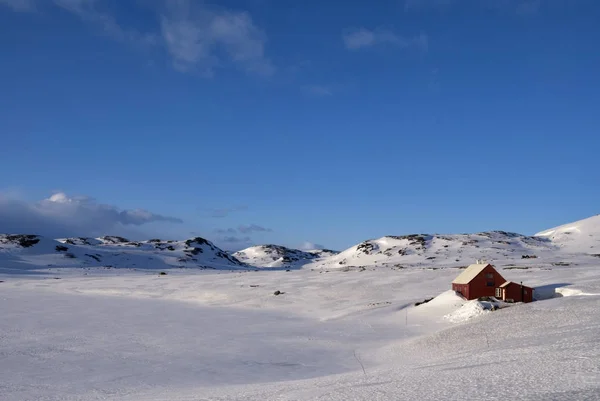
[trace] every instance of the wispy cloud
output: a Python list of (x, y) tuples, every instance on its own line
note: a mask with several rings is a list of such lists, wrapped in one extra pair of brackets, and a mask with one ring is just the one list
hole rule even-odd
[(274, 231), (272, 229), (261, 226), (254, 224), (250, 224), (252, 225), (240, 225), (238, 228), (239, 232), (242, 233), (246, 234), (254, 232), (270, 232)]
[(22, 199), (6, 194), (0, 194), (0, 232), (40, 234), (50, 236), (68, 236), (72, 235), (91, 236), (122, 232), (125, 226), (141, 226), (146, 224), (158, 222), (169, 223), (182, 223), (182, 219), (153, 213), (143, 209), (129, 209), (121, 210), (117, 206), (97, 203), (93, 198), (83, 196), (79, 197), (71, 197), (64, 193), (60, 192), (38, 202), (28, 202)]
[(377, 41), (376, 34), (372, 31), (363, 28), (346, 33), (343, 36), (343, 40), (346, 48), (354, 50), (359, 48), (373, 46)]
[(249, 13), (243, 11), (239, 11), (211, 8), (200, 2), (193, 2), (188, 0), (168, 1), (166, 10), (160, 17), (161, 33), (167, 49), (173, 60), (174, 67), (180, 71), (197, 71), (206, 75), (212, 75), (215, 68), (229, 62), (248, 72), (269, 77), (276, 70), (265, 54), (266, 34), (255, 25)]
[(225, 236), (220, 238), (217, 238), (215, 242), (222, 248), (228, 251), (236, 251), (253, 245), (251, 238), (247, 236), (239, 237), (241, 236)]
[(72, 13), (87, 23), (100, 27), (103, 33), (115, 40), (143, 46), (152, 45), (156, 44), (158, 38), (156, 34), (150, 33), (142, 33), (136, 30), (124, 27), (117, 23), (113, 16), (98, 9), (98, 0), (54, 0), (56, 5)]
[(209, 6), (202, 1), (182, 0), (159, 0), (147, 3), (160, 25), (160, 29), (155, 32), (141, 32), (118, 22), (114, 15), (106, 10), (107, 0), (54, 0), (50, 2), (46, 0), (0, 0), (0, 5), (5, 5), (18, 12), (35, 11), (37, 5), (47, 5), (52, 4), (69, 12), (91, 26), (95, 27), (105, 35), (117, 41), (145, 47), (156, 46), (163, 48), (170, 59), (174, 68), (179, 71), (199, 73), (204, 76), (212, 76), (217, 69), (231, 65), (248, 73), (263, 76), (271, 76), (275, 71), (275, 67), (266, 54), (265, 48), (268, 36), (256, 25), (248, 12)]
[(240, 205), (240, 206), (231, 207), (227, 208), (219, 208), (209, 209), (210, 215), (211, 217), (216, 218), (223, 218), (228, 216), (232, 213), (240, 211), (244, 211), (248, 209), (248, 207), (244, 205)]
[(320, 97), (332, 96), (333, 95), (333, 91), (331, 87), (323, 85), (307, 85), (301, 88), (305, 94)]
[(17, 12), (31, 12), (36, 10), (35, 0), (0, 0), (0, 4), (8, 7), (12, 9)]
[(218, 234), (236, 234), (237, 232), (237, 230), (233, 228), (228, 228), (224, 229), (215, 229), (214, 232)]
[(221, 238), (221, 242), (232, 244), (247, 243), (251, 243), (251, 238), (247, 236), (243, 237), (228, 236)]
[(378, 45), (391, 45), (400, 48), (415, 48), (420, 50), (427, 51), (428, 47), (428, 35), (422, 34), (410, 37), (405, 37), (388, 30), (378, 28), (373, 30), (361, 28), (359, 29), (349, 30), (342, 35), (343, 42), (348, 50), (358, 50), (371, 47)]

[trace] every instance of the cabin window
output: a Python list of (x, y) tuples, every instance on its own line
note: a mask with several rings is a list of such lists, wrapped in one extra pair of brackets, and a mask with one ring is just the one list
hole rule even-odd
[(489, 279), (493, 279), (494, 276), (493, 273), (486, 273), (486, 278)]
[(494, 287), (495, 283), (493, 281), (489, 281), (485, 284), (489, 287)]
[(502, 289), (500, 288), (496, 288), (495, 293), (495, 297), (500, 298), (502, 297)]
[(524, 294), (527, 295), (528, 294), (527, 290), (524, 290)]

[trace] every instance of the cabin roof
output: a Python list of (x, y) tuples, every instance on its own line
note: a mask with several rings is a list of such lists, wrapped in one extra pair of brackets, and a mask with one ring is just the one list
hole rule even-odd
[(457, 277), (453, 280), (452, 284), (467, 284), (470, 282), (487, 267), (492, 265), (485, 263), (487, 264), (473, 264), (469, 266)]
[(521, 286), (525, 288), (532, 289), (532, 287), (527, 287), (529, 286), (523, 285), (515, 282), (509, 281), (507, 281), (498, 287), (503, 288), (505, 288), (513, 284), (516, 285)]

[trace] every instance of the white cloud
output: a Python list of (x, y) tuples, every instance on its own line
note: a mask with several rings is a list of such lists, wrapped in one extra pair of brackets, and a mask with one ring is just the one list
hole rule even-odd
[(300, 248), (298, 249), (305, 250), (316, 250), (325, 249), (325, 247), (324, 246), (320, 244), (316, 244), (312, 242), (306, 241), (300, 246)]
[(387, 44), (402, 48), (409, 48), (413, 47), (425, 51), (428, 49), (428, 38), (425, 34), (409, 37), (400, 36), (390, 31), (382, 29), (370, 30), (363, 28), (361, 28), (345, 32), (342, 37), (346, 48), (350, 50), (357, 50), (374, 46)]
[(160, 222), (167, 223), (182, 223), (182, 219), (155, 214), (142, 209), (122, 210), (115, 206), (97, 203), (94, 199), (87, 197), (70, 197), (64, 193), (56, 193), (48, 198), (37, 202), (29, 202), (13, 196), (0, 194), (0, 233), (12, 233), (39, 234), (52, 237), (65, 236), (94, 236), (108, 234), (132, 233), (127, 227), (138, 227), (150, 223)]
[(167, 8), (160, 18), (162, 36), (167, 49), (173, 60), (174, 67), (181, 71), (197, 71), (209, 76), (214, 73), (214, 69), (226, 62), (230, 62), (248, 72), (266, 76), (273, 74), (276, 69), (265, 55), (266, 35), (254, 23), (248, 12), (217, 9), (210, 8), (199, 2), (192, 2), (188, 0), (167, 1)]

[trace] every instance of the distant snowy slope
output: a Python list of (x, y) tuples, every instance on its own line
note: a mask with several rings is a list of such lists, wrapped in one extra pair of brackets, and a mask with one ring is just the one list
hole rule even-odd
[(600, 255), (600, 214), (592, 217), (546, 230), (536, 234), (536, 237), (549, 239), (552, 243), (568, 252), (575, 253), (581, 253), (596, 254)]
[(527, 236), (501, 231), (493, 231), (474, 234), (435, 235), (425, 234), (417, 234), (402, 236), (387, 236), (377, 239), (365, 241), (338, 254), (315, 262), (310, 267), (332, 267), (383, 266), (396, 267), (425, 266), (456, 267), (469, 265), (477, 259), (484, 259), (491, 262), (500, 261), (529, 260), (543, 255), (547, 256), (554, 255), (557, 248), (545, 238)]
[(398, 269), (415, 267), (426, 268), (465, 267), (480, 259), (501, 267), (520, 269), (535, 267), (551, 268), (556, 265), (566, 266), (597, 263), (600, 253), (600, 215), (540, 232), (533, 237), (504, 231), (494, 231), (469, 234), (417, 234), (398, 236), (387, 236), (362, 242), (339, 253), (331, 250), (300, 250), (272, 244), (255, 246), (231, 254), (222, 250), (206, 239), (198, 237), (183, 241), (152, 239), (144, 241), (134, 241), (118, 236), (105, 236), (97, 238), (75, 237), (55, 240), (34, 235), (0, 235), (0, 269), (38, 269), (46, 267), (105, 267), (142, 269), (197, 268), (235, 269), (249, 267), (295, 269), (301, 268), (314, 269), (377, 267)]
[(305, 264), (320, 258), (330, 256), (336, 254), (336, 251), (326, 250), (317, 250), (303, 251), (289, 248), (277, 245), (268, 244), (268, 245), (255, 246), (244, 249), (233, 254), (238, 259), (252, 266), (269, 268), (278, 267), (299, 267)]
[(157, 239), (146, 241), (130, 241), (121, 237), (106, 236), (99, 238), (86, 238), (80, 237), (55, 240), (33, 235), (14, 235), (0, 234), (0, 267), (7, 269), (37, 269), (45, 267), (106, 267), (117, 268), (162, 269), (178, 267), (193, 268), (222, 268), (227, 269), (245, 267), (243, 263), (206, 240), (199, 237), (183, 241), (165, 241)]

